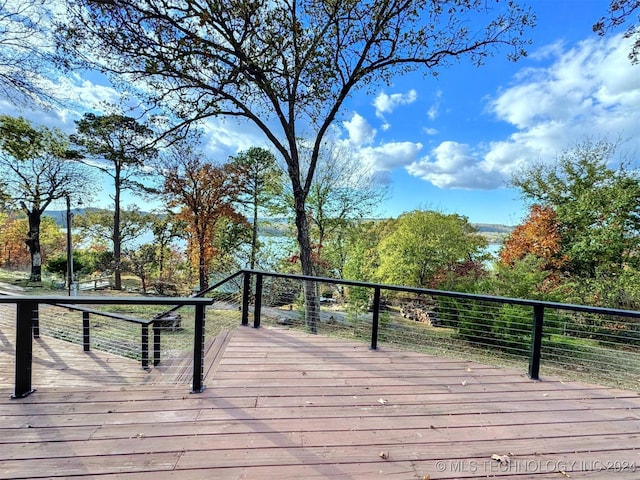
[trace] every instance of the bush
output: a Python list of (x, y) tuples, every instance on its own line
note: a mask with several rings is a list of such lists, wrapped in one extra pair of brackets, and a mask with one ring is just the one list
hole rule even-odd
[[(58, 255), (58, 256), (48, 259), (44, 266), (45, 270), (53, 274), (58, 274), (65, 277), (67, 273), (67, 255)], [(83, 254), (74, 252), (73, 255), (73, 270), (75, 274), (88, 274), (93, 271), (92, 264)]]

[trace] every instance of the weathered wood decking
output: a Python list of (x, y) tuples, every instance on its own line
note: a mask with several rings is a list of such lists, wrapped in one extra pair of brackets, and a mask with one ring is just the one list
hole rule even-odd
[[(640, 478), (640, 396), (635, 392), (549, 379), (535, 383), (520, 372), (385, 348), (372, 352), (363, 344), (279, 329), (239, 327), (213, 349), (204, 393), (188, 394), (188, 385), (167, 386), (145, 385), (148, 378), (138, 364), (92, 352), (89, 356), (76, 346), (64, 347), (45, 337), (35, 345), (34, 394), (22, 400), (11, 400), (13, 373), (10, 355), (11, 334), (3, 331), (0, 340), (0, 479), (17, 478), (228, 479), (416, 479), (497, 477), (525, 479)], [(504, 464), (491, 457), (501, 456)]]

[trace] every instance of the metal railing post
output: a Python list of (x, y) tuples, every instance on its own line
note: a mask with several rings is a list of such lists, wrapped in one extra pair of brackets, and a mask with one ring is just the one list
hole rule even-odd
[(33, 338), (39, 338), (40, 336), (39, 321), (39, 306), (37, 303), (33, 305), (33, 316), (32, 314), (33, 321), (32, 319), (33, 325)]
[(243, 284), (242, 307), (241, 317), (242, 321), (241, 324), (247, 327), (248, 323), (249, 309), (249, 304), (251, 292), (251, 274), (248, 272), (244, 272)]
[(160, 364), (161, 358), (161, 330), (160, 326), (156, 324), (158, 322), (153, 322), (153, 343), (154, 347), (153, 348), (153, 365), (156, 366)]
[(261, 312), (262, 294), (263, 276), (262, 274), (257, 274), (256, 277), (255, 306), (254, 304), (254, 328), (260, 328)]
[(529, 371), (529, 377), (533, 380), (539, 380), (539, 374), (541, 355), (544, 314), (544, 305), (534, 304), (533, 323)]
[(375, 350), (377, 349), (379, 322), (380, 300), (380, 287), (375, 286), (374, 290), (372, 319), (372, 323), (371, 344), (370, 349)]
[(141, 360), (143, 369), (149, 369), (149, 334), (148, 325), (142, 324), (141, 327), (141, 354), (142, 358)]
[(14, 393), (11, 398), (16, 399), (26, 397), (35, 391), (32, 387), (32, 338), (34, 327), (34, 320), (37, 316), (37, 302), (27, 301), (17, 303), (16, 326), (16, 338), (15, 374)]
[(191, 393), (200, 393), (204, 391), (203, 378), (203, 366), (204, 344), (205, 311), (205, 307), (198, 303), (195, 307), (195, 318), (193, 364), (193, 380)]
[(82, 312), (83, 320), (83, 349), (86, 353), (86, 351), (90, 351), (90, 316), (89, 312)]

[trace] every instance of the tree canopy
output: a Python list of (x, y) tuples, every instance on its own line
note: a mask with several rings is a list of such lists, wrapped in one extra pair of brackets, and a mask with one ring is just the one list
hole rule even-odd
[(499, 253), (499, 259), (501, 263), (511, 266), (528, 255), (533, 255), (541, 261), (542, 268), (550, 270), (559, 270), (563, 267), (566, 260), (561, 254), (561, 242), (560, 227), (555, 210), (550, 206), (533, 205), (526, 220), (522, 224), (517, 226), (506, 239), (502, 248)]
[[(610, 0), (608, 11), (593, 25), (593, 31), (602, 36), (608, 32), (614, 30), (626, 25), (626, 29), (624, 33), (625, 38), (632, 39), (632, 46), (629, 55), (629, 59), (635, 64), (640, 63), (640, 0)], [(630, 18), (637, 12), (637, 17), (635, 22)]]
[(457, 264), (478, 255), (486, 245), (486, 240), (476, 233), (466, 218), (454, 214), (450, 215), (429, 211), (414, 211), (402, 215), (397, 219), (391, 233), (382, 240), (379, 246), (380, 262), (376, 276), (385, 283), (398, 284), (420, 287), (430, 286), (430, 281), (443, 269), (452, 268)]
[(114, 202), (112, 237), (115, 279), (114, 288), (120, 290), (122, 285), (121, 278), (121, 252), (122, 248), (121, 207), (121, 194), (123, 190), (145, 191), (146, 187), (138, 179), (146, 174), (145, 165), (157, 155), (153, 142), (155, 138), (153, 130), (131, 117), (119, 114), (101, 115), (86, 113), (83, 118), (76, 122), (77, 128), (71, 139), (81, 153), (82, 161), (109, 176), (113, 180), (114, 194), (112, 198)]
[(53, 46), (50, 31), (53, 14), (48, 3), (40, 0), (0, 0), (0, 93), (2, 98), (18, 105), (38, 103), (48, 105), (56, 101), (46, 81), (51, 74)]
[[(393, 75), (420, 69), (432, 73), (465, 56), (478, 65), (499, 46), (509, 47), (509, 56), (515, 59), (523, 54), (525, 30), (533, 24), (533, 15), (514, 2), (497, 3), (490, 8), (482, 1), (465, 2), (398, 0), (341, 2), (293, 1), (256, 2), (241, 0), (218, 2), (191, 1), (182, 6), (165, 0), (95, 2), (84, 0), (71, 7), (76, 19), (60, 28), (60, 47), (74, 58), (84, 59), (104, 72), (114, 74), (144, 88), (147, 99), (156, 107), (169, 107), (182, 121), (193, 121), (219, 115), (248, 118), (262, 130), (285, 160), (297, 203), (297, 218), (301, 248), (308, 244), (304, 205), (314, 174), (318, 153), (327, 130), (336, 118), (346, 98), (357, 88), (376, 82), (389, 82)], [(300, 159), (298, 136), (312, 129), (314, 133), (311, 160), (304, 170)], [(304, 266), (311, 263), (304, 261), (310, 252), (301, 252)]]
[(259, 147), (252, 147), (231, 158), (231, 164), (234, 168), (239, 189), (238, 200), (248, 212), (252, 227), (251, 244), (249, 263), (249, 269), (255, 269), (260, 245), (258, 236), (259, 228), (259, 213), (268, 215), (275, 210), (283, 199), (282, 195), (284, 180), (284, 173), (277, 163), (275, 156), (267, 149)]
[(208, 286), (213, 263), (224, 253), (220, 247), (232, 237), (240, 235), (247, 223), (245, 218), (237, 212), (235, 207), (240, 193), (240, 186), (237, 181), (235, 168), (230, 162), (222, 165), (214, 165), (200, 158), (199, 153), (186, 148), (177, 148), (173, 157), (166, 164), (164, 192), (168, 201), (168, 208), (177, 208), (176, 219), (184, 221), (187, 236), (189, 256), (197, 270), (200, 289), (204, 291)]
[(25, 213), (30, 221), (25, 241), (29, 249), (32, 262), (31, 277), (32, 281), (41, 281), (42, 258), (40, 240), (40, 227), (42, 214), (53, 202), (69, 197), (77, 198), (88, 195), (89, 185), (86, 173), (78, 162), (74, 161), (74, 153), (70, 151), (68, 137), (58, 130), (52, 130), (45, 127), (34, 127), (26, 119), (1, 115), (0, 120), (0, 166), (7, 194), (11, 197), (11, 202)]
[[(483, 0), (366, 0), (348, 1), (304, 0), (277, 0), (266, 2), (247, 0), (204, 1), (194, 0), (178, 4), (169, 0), (113, 0), (108, 2), (80, 0), (72, 2), (68, 24), (60, 26), (58, 43), (68, 62), (79, 59), (136, 87), (146, 98), (151, 109), (170, 109), (180, 124), (188, 123), (219, 115), (249, 120), (260, 129), (285, 161), (293, 192), (296, 229), (302, 273), (313, 275), (313, 260), (306, 205), (322, 144), (329, 129), (337, 118), (345, 101), (355, 90), (379, 83), (390, 83), (394, 76), (418, 70), (432, 74), (458, 60), (466, 59), (478, 64), (501, 47), (507, 48), (510, 59), (516, 59), (524, 54), (525, 32), (535, 22), (532, 13), (513, 0), (488, 3)], [(311, 285), (306, 285), (306, 314), (311, 330), (317, 319), (317, 299)], [(310, 158), (301, 158), (300, 139), (312, 148)]]
[(628, 168), (625, 162), (616, 162), (616, 145), (605, 141), (586, 141), (563, 152), (553, 164), (532, 166), (516, 174), (512, 181), (514, 186), (520, 189), (523, 196), (528, 201), (552, 208), (556, 214), (561, 242), (561, 253), (567, 257), (569, 270), (574, 274), (594, 278), (598, 272), (618, 272), (626, 266), (637, 263), (637, 252), (640, 245), (640, 179), (636, 171)]

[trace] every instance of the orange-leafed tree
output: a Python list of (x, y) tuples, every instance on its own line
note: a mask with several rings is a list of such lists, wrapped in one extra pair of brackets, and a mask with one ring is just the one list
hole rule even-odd
[(543, 206), (535, 204), (531, 208), (528, 216), (524, 222), (515, 228), (505, 242), (499, 254), (499, 261), (506, 265), (511, 265), (529, 255), (533, 255), (541, 260), (541, 269), (552, 271), (560, 271), (566, 263), (567, 259), (562, 253), (560, 226), (555, 210), (549, 206)]
[(13, 214), (3, 215), (0, 219), (0, 253), (3, 267), (11, 269), (16, 268), (23, 268), (29, 265), (30, 259), (29, 250), (25, 244), (24, 239), (24, 232), (28, 230), (28, 222), (25, 216), (20, 218)]
[(228, 228), (229, 223), (239, 225), (246, 224), (246, 219), (235, 210), (240, 190), (232, 164), (213, 165), (202, 160), (197, 153), (187, 148), (179, 150), (169, 161), (169, 166), (165, 171), (164, 191), (168, 199), (169, 208), (178, 208), (176, 219), (185, 221), (188, 253), (193, 265), (197, 265), (200, 289), (205, 290), (209, 286), (208, 278), (215, 259), (221, 254), (220, 227)]
[[(8, 214), (0, 214), (0, 265), (6, 268), (13, 269), (22, 269), (28, 267), (31, 261), (30, 255), (30, 251), (24, 240), (24, 232), (28, 230), (29, 226), (29, 219), (25, 216), (10, 213)], [(46, 262), (47, 258), (64, 252), (66, 244), (63, 232), (59, 228), (52, 217), (43, 217), (40, 227), (40, 233), (41, 253), (42, 263)]]

